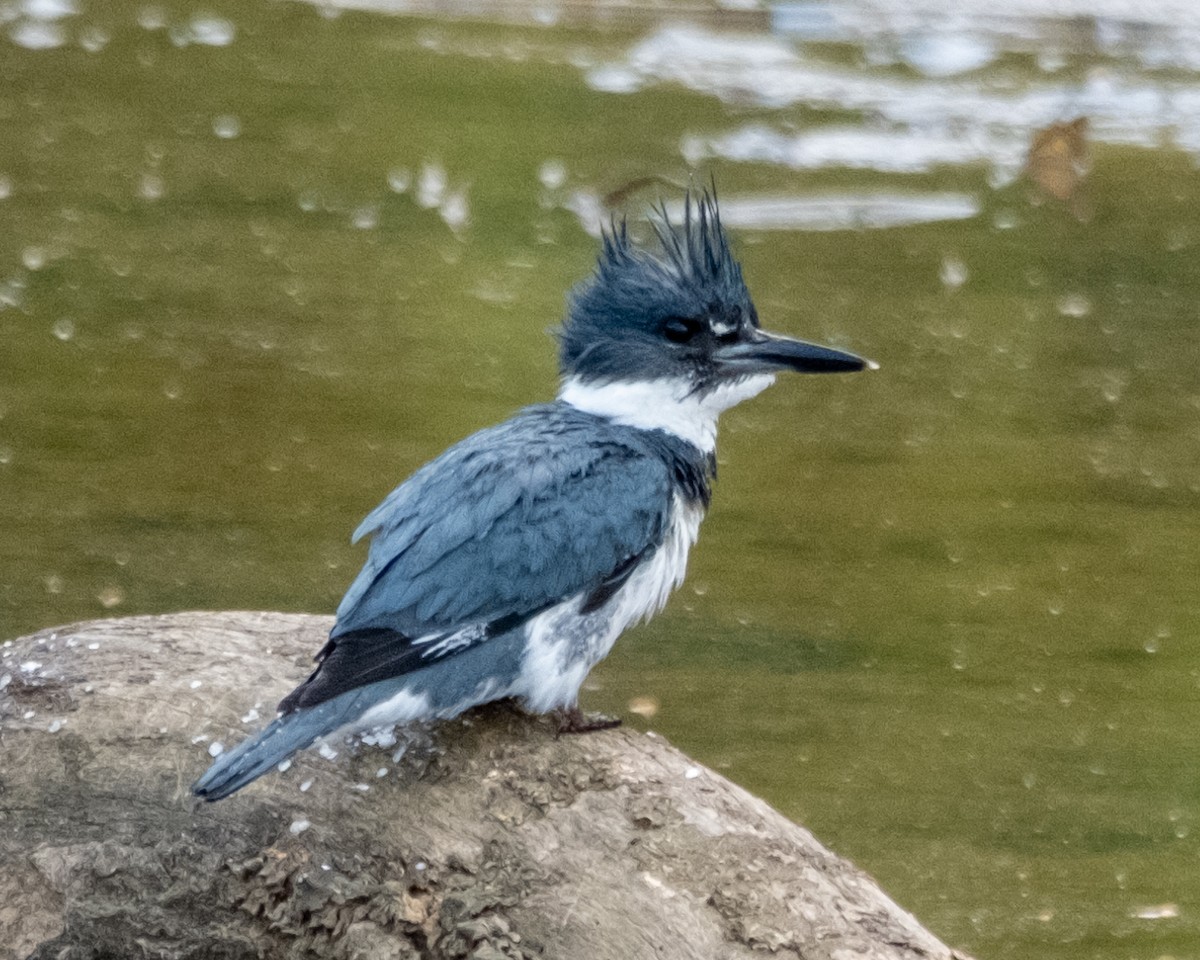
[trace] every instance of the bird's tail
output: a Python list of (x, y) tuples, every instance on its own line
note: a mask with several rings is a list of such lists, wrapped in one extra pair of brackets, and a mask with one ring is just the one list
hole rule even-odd
[(311, 745), (317, 738), (353, 724), (373, 701), (373, 697), (364, 696), (365, 690), (360, 688), (311, 707), (296, 709), (277, 718), (258, 734), (249, 738), (219, 757), (192, 787), (193, 794), (208, 801), (215, 801), (230, 795), (264, 774), (294, 753)]
[(298, 700), (290, 695), (281, 705), (285, 712), (260, 732), (219, 757), (193, 787), (194, 794), (212, 802), (227, 797), (267, 772), (294, 753), (311, 745), (317, 738), (343, 730), (369, 729), (420, 720), (452, 717), (473, 705), (506, 696), (517, 678), (524, 641), (523, 630), (513, 629), (454, 654), (457, 669), (447, 669), (444, 660), (437, 660), (426, 667), (355, 687), (310, 706), (293, 706)]

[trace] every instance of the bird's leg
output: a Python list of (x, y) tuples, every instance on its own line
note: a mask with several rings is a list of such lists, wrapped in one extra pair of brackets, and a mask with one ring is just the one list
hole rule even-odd
[(622, 722), (619, 718), (599, 713), (586, 714), (577, 705), (560, 709), (554, 710), (558, 723), (558, 734), (578, 734), (613, 728), (620, 726)]

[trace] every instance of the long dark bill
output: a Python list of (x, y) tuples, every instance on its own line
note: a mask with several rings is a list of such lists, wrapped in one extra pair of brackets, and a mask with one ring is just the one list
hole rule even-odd
[(755, 329), (749, 337), (720, 347), (714, 356), (718, 363), (729, 374), (744, 375), (789, 370), (802, 373), (844, 373), (876, 368), (878, 364), (847, 352)]

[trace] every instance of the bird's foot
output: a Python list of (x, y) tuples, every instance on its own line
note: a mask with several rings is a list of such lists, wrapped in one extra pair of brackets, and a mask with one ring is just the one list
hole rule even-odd
[(560, 709), (555, 711), (558, 722), (558, 734), (579, 734), (618, 727), (622, 722), (620, 718), (599, 713), (585, 714), (578, 706)]

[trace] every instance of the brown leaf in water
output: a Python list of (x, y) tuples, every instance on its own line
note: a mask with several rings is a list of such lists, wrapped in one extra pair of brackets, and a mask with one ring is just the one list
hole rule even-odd
[(1043, 194), (1065, 203), (1074, 199), (1089, 170), (1087, 140), (1088, 122), (1087, 117), (1079, 117), (1071, 121), (1055, 123), (1035, 133), (1026, 160), (1025, 173)]

